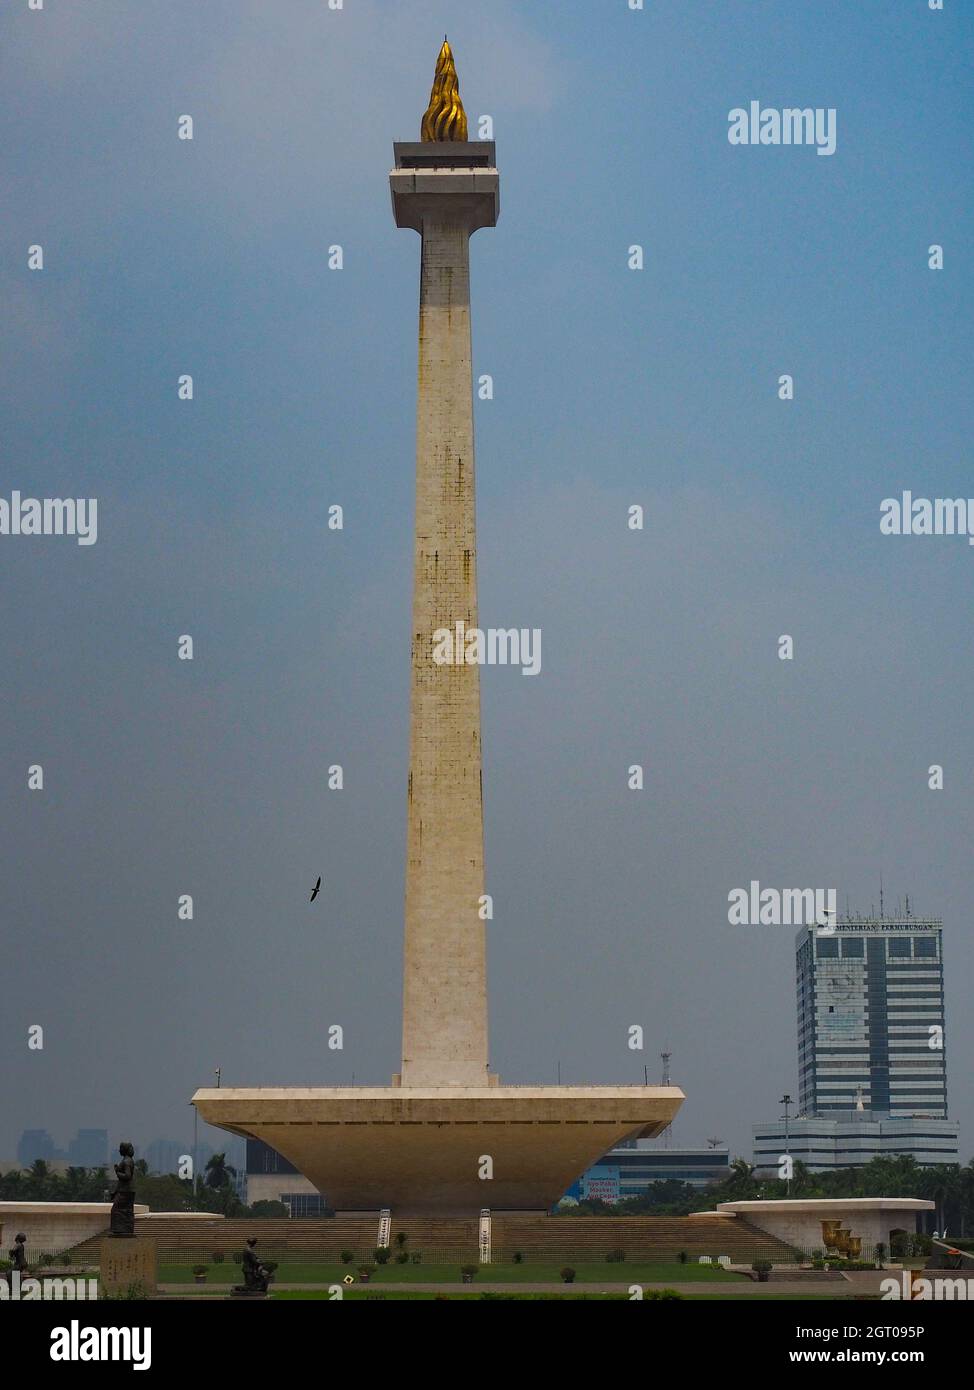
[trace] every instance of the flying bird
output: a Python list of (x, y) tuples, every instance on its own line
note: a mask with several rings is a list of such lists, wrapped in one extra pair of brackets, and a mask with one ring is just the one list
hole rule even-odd
[(312, 892), (310, 900), (312, 903), (319, 894), (321, 883), (321, 876), (319, 876)]

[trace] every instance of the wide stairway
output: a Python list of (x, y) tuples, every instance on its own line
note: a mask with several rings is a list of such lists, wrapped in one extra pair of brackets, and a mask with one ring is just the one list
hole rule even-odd
[[(738, 1217), (707, 1215), (691, 1217), (550, 1217), (516, 1213), (492, 1213), (492, 1255), (495, 1263), (510, 1261), (517, 1252), (529, 1264), (566, 1259), (602, 1263), (610, 1252), (622, 1251), (627, 1262), (672, 1261), (683, 1250), (694, 1264), (702, 1256), (729, 1256), (732, 1263), (750, 1263), (757, 1258), (779, 1263), (794, 1263), (795, 1250)], [(294, 1263), (338, 1263), (343, 1251), (351, 1251), (355, 1263), (373, 1262), (378, 1230), (377, 1215), (298, 1219), (192, 1220), (162, 1216), (136, 1219), (136, 1232), (155, 1238), (160, 1264), (213, 1263), (214, 1253), (229, 1261), (250, 1235), (256, 1236), (261, 1257)], [(399, 1217), (392, 1211), (392, 1259), (400, 1250), (425, 1264), (477, 1263), (478, 1259), (478, 1217)], [(102, 1236), (87, 1239), (70, 1253), (81, 1263), (97, 1263)], [(395, 1241), (399, 1232), (408, 1237), (401, 1248)]]
[(627, 1261), (673, 1261), (682, 1250), (693, 1263), (701, 1256), (729, 1256), (732, 1263), (749, 1263), (757, 1258), (779, 1263), (794, 1263), (797, 1252), (774, 1237), (739, 1218), (714, 1215), (687, 1217), (551, 1217), (533, 1218), (499, 1212), (493, 1218), (493, 1249), (495, 1261), (509, 1259), (519, 1250), (530, 1263), (544, 1255), (569, 1256), (579, 1260), (603, 1261), (608, 1253), (623, 1250)]

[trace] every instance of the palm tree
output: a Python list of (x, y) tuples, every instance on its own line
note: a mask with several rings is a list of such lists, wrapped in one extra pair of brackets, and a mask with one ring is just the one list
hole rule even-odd
[(745, 1199), (754, 1195), (755, 1181), (753, 1175), (754, 1169), (743, 1157), (737, 1157), (730, 1165), (727, 1186), (733, 1193), (735, 1199)]
[(809, 1169), (806, 1163), (797, 1159), (793, 1163), (791, 1190), (794, 1195), (803, 1194), (807, 1195), (816, 1190), (816, 1179)]
[(236, 1170), (233, 1166), (226, 1163), (225, 1153), (216, 1153), (208, 1161), (205, 1168), (204, 1186), (214, 1189), (221, 1189), (231, 1185), (233, 1180), (236, 1176)]
[(953, 1212), (960, 1203), (961, 1187), (959, 1170), (953, 1165), (942, 1164), (923, 1169), (920, 1174), (916, 1190), (927, 1199), (934, 1201), (936, 1206), (935, 1217), (936, 1228), (943, 1232), (947, 1225), (948, 1207)]
[(53, 1184), (53, 1178), (47, 1161), (43, 1159), (35, 1159), (26, 1171), (25, 1178), (28, 1195), (35, 1200), (48, 1200), (51, 1196), (51, 1188)]
[(88, 1182), (88, 1173), (86, 1167), (76, 1166), (68, 1166), (65, 1175), (65, 1182), (66, 1196), (68, 1200), (84, 1200), (83, 1194)]

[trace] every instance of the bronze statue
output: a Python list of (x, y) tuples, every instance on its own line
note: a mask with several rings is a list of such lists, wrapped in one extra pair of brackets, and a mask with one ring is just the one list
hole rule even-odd
[(110, 1219), (110, 1235), (114, 1237), (135, 1237), (134, 1146), (129, 1142), (122, 1142), (119, 1147), (120, 1161), (114, 1165), (117, 1181), (114, 1191)]
[(28, 1270), (25, 1249), (27, 1236), (23, 1233), (18, 1233), (15, 1237), (15, 1245), (8, 1251), (11, 1263), (11, 1269), (7, 1272), (6, 1280), (9, 1286), (13, 1287), (12, 1280), (14, 1272), (19, 1273), (22, 1280), (28, 1276)]
[(232, 1296), (266, 1296), (273, 1275), (260, 1261), (256, 1254), (255, 1247), (257, 1242), (255, 1237), (249, 1237), (242, 1255), (242, 1270), (245, 1284), (238, 1286), (233, 1286)]

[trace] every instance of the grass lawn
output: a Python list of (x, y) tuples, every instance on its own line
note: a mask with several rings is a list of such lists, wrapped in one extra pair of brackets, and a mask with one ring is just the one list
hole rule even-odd
[[(684, 1265), (672, 1261), (645, 1263), (580, 1262), (573, 1264), (578, 1282), (642, 1283), (735, 1282), (745, 1278), (714, 1266)], [(457, 1283), (460, 1279), (459, 1265), (391, 1265), (374, 1269), (368, 1287), (422, 1283)], [(493, 1283), (559, 1283), (562, 1263), (528, 1264), (499, 1263), (483, 1267), (474, 1280)], [(317, 1284), (340, 1283), (346, 1275), (353, 1274), (359, 1287), (357, 1265), (283, 1262), (277, 1269), (275, 1279), (278, 1284), (301, 1283)], [(239, 1267), (233, 1261), (208, 1266), (206, 1285), (223, 1285), (243, 1282)], [(193, 1283), (191, 1265), (159, 1265), (158, 1280), (161, 1284)]]

